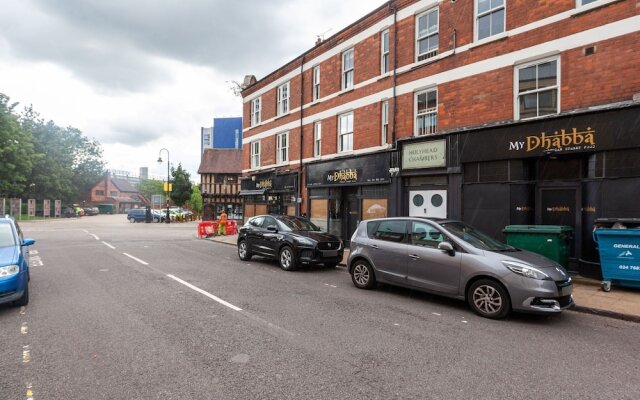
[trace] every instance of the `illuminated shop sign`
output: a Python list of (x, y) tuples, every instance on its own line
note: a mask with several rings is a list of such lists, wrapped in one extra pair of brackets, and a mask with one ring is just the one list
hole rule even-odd
[(596, 148), (595, 132), (591, 127), (587, 127), (583, 132), (574, 127), (569, 133), (564, 129), (554, 132), (550, 135), (543, 131), (537, 135), (527, 136), (524, 141), (513, 141), (508, 144), (509, 151), (519, 151), (523, 150), (527, 152), (538, 150), (557, 152), (566, 151), (591, 150)]
[(353, 168), (347, 168), (338, 170), (329, 171), (325, 177), (325, 183), (330, 184), (335, 184), (356, 183), (359, 181), (359, 177), (362, 175), (359, 169)]

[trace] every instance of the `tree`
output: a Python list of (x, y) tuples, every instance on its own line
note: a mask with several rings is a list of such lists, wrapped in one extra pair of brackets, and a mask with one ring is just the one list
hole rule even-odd
[(137, 188), (142, 194), (146, 197), (150, 199), (154, 195), (160, 195), (164, 194), (164, 185), (163, 181), (159, 180), (151, 179), (146, 179), (148, 180), (143, 180), (138, 183)]
[(203, 201), (199, 186), (198, 185), (194, 185), (189, 202), (192, 210), (195, 214), (200, 215), (202, 211), (203, 207)]
[(192, 190), (192, 185), (190, 181), (190, 174), (183, 169), (180, 162), (178, 166), (179, 167), (171, 169), (171, 175), (173, 179), (173, 184), (172, 191), (170, 195), (171, 200), (178, 206), (182, 206), (190, 199)]
[(24, 191), (28, 184), (29, 177), (32, 171), (34, 154), (32, 136), (21, 128), (18, 117), (13, 113), (13, 109), (17, 106), (17, 103), (10, 104), (8, 96), (0, 93), (0, 195), (10, 197), (17, 197)]

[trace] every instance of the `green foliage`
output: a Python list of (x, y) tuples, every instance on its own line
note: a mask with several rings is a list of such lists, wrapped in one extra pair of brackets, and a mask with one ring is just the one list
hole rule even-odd
[(195, 185), (192, 190), (190, 201), (191, 208), (196, 214), (200, 214), (202, 212), (203, 206), (203, 201), (199, 186)]
[[(19, 117), (12, 112), (15, 105), (8, 106), (8, 98), (0, 93), (0, 144), (0, 159), (9, 161), (0, 165), (0, 193), (16, 197), (46, 199), (60, 199), (64, 202), (78, 202), (102, 177), (105, 165), (102, 156), (102, 148), (97, 141), (88, 139), (77, 129), (72, 127), (62, 128), (56, 125), (53, 121), (45, 122), (31, 107), (27, 107)], [(12, 190), (2, 187), (12, 185)], [(5, 147), (5, 137), (9, 138)], [(4, 178), (5, 173), (10, 178)]]
[(137, 184), (137, 188), (139, 192), (146, 196), (147, 198), (151, 199), (152, 195), (160, 195), (164, 194), (164, 185), (163, 181), (152, 179), (143, 180)]
[(190, 181), (190, 174), (183, 169), (180, 162), (177, 168), (172, 168), (171, 171), (172, 181), (173, 185), (172, 190), (170, 197), (174, 204), (178, 206), (183, 206), (186, 202), (190, 200), (191, 196), (192, 189), (192, 185)]
[(34, 158), (33, 140), (29, 133), (22, 130), (17, 116), (12, 111), (18, 103), (10, 104), (8, 97), (0, 93), (0, 196), (13, 197), (18, 197), (24, 190), (27, 186), (33, 167)]

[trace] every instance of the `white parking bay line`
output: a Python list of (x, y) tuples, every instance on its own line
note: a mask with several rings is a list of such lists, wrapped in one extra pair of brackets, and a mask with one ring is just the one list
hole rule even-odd
[(126, 253), (122, 253), (126, 256), (142, 264), (143, 265), (149, 265), (148, 263), (138, 258)]
[(242, 311), (242, 309), (219, 298), (181, 279), (171, 274), (167, 274), (166, 276), (184, 285), (197, 292), (202, 294), (219, 303), (235, 311)]
[(115, 247), (110, 244), (106, 242), (102, 241), (103, 244), (112, 249), (115, 249)]

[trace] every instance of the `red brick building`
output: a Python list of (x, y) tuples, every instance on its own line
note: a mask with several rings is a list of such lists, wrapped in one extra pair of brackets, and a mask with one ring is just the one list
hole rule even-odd
[(243, 93), (243, 189), (250, 192), (251, 203), (267, 205), (269, 212), (305, 213), (321, 227), (348, 239), (360, 220), (377, 216), (420, 215), (461, 219), (501, 238), (504, 226), (512, 224), (540, 224), (569, 225), (575, 229), (572, 251), (572, 267), (590, 269), (596, 259), (590, 232), (596, 217), (637, 217), (640, 213), (640, 202), (630, 200), (640, 193), (640, 11), (636, 0), (566, 0), (544, 1), (520, 0), (396, 0), (382, 6), (260, 80), (248, 76)]
[(123, 179), (112, 178), (108, 171), (101, 181), (93, 186), (88, 197), (89, 204), (96, 206), (103, 204), (108, 204), (113, 205), (114, 212), (119, 213), (126, 213), (130, 209), (137, 208), (150, 205), (149, 200), (142, 194), (129, 182)]

